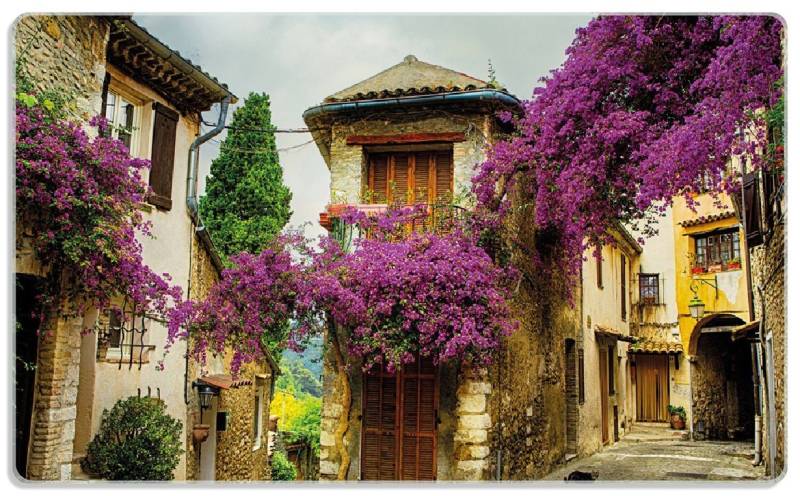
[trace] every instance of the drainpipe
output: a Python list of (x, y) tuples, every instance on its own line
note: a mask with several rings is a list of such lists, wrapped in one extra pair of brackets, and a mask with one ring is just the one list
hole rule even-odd
[[(208, 235), (200, 217), (198, 207), (199, 203), (197, 197), (197, 183), (199, 163), (199, 147), (204, 143), (220, 133), (224, 129), (229, 105), (233, 99), (232, 95), (228, 95), (221, 101), (217, 125), (207, 133), (199, 136), (193, 141), (189, 148), (188, 156), (186, 202), (192, 224), (196, 232), (202, 235)], [(185, 404), (189, 405), (189, 379), (188, 375), (189, 361), (189, 353), (187, 348), (185, 359), (184, 386), (184, 398)], [(190, 243), (189, 262), (189, 273), (186, 296), (187, 300), (191, 297), (192, 243)]]

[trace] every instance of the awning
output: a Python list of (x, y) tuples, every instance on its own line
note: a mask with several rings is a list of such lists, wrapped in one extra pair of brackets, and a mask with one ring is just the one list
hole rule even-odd
[(217, 374), (213, 375), (208, 375), (199, 378), (199, 381), (203, 382), (209, 385), (224, 389), (237, 388), (243, 386), (247, 386), (252, 385), (252, 381), (248, 379), (240, 379), (234, 380), (230, 374)]
[(679, 354), (683, 352), (683, 348), (681, 342), (670, 342), (666, 341), (641, 339), (634, 343), (631, 347), (629, 351), (633, 353), (664, 354)]
[(595, 337), (603, 337), (631, 343), (635, 342), (636, 338), (632, 336), (625, 334), (618, 330), (606, 326), (596, 325), (595, 328)]
[(731, 340), (737, 340), (746, 337), (752, 332), (757, 332), (759, 328), (760, 324), (760, 320), (755, 320), (733, 328), (731, 331)]

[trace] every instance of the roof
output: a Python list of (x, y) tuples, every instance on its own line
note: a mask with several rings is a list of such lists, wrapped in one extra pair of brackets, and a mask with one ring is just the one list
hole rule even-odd
[(658, 340), (638, 339), (630, 348), (630, 352), (644, 353), (667, 354), (675, 354), (684, 352), (681, 342), (671, 342)]
[(207, 384), (223, 389), (237, 388), (243, 386), (252, 385), (252, 381), (248, 379), (240, 379), (234, 380), (230, 374), (217, 374), (213, 375), (208, 375), (200, 377), (199, 380)]
[(622, 332), (622, 331), (609, 327), (601, 325), (595, 325), (595, 336), (605, 337), (622, 341), (633, 342), (635, 338)]
[(735, 212), (727, 210), (712, 214), (706, 215), (686, 220), (679, 222), (680, 227), (690, 227), (713, 222), (730, 218), (736, 217)]
[(496, 85), (450, 69), (418, 60), (414, 55), (408, 55), (401, 62), (382, 71), (377, 74), (325, 98), (325, 102), (336, 102), (366, 100), (428, 94), (469, 91), (480, 89), (500, 89)]
[(111, 18), (111, 30), (107, 52), (107, 60), (131, 77), (153, 89), (182, 112), (209, 110), (213, 104), (221, 101), (227, 97), (231, 97), (231, 103), (236, 103), (237, 97), (228, 90), (227, 86), (175, 51), (128, 17)]

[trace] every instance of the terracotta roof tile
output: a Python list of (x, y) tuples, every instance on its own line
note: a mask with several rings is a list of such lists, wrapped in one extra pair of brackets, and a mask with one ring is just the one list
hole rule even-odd
[(716, 221), (731, 218), (737, 215), (732, 211), (723, 211), (717, 213), (698, 217), (679, 222), (679, 225), (683, 227), (690, 227), (707, 223), (715, 222)]
[(638, 340), (632, 345), (630, 350), (631, 352), (646, 353), (658, 353), (675, 354), (684, 352), (681, 342), (673, 342), (650, 340), (644, 340)]
[(353, 101), (441, 93), (472, 91), (479, 89), (500, 89), (490, 83), (444, 67), (420, 61), (413, 55), (409, 55), (401, 62), (369, 78), (327, 97), (324, 102)]

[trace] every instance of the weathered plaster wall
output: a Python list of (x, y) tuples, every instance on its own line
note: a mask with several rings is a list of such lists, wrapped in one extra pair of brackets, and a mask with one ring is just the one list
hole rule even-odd
[[(105, 48), (109, 32), (108, 25), (101, 19), (82, 16), (42, 16), (28, 15), (19, 18), (15, 25), (15, 54), (18, 62), (37, 90), (57, 90), (74, 97), (75, 105), (70, 111), (74, 118), (85, 120), (99, 111), (103, 78), (105, 74)], [(28, 464), (28, 477), (32, 479), (70, 479), (72, 473), (73, 441), (76, 425), (81, 339), (80, 333), (84, 325), (83, 317), (54, 317), (43, 326), (40, 340), (31, 437)], [(16, 272), (44, 276), (49, 269), (37, 260), (30, 243), (30, 227), (17, 225), (16, 260)], [(60, 315), (66, 315), (74, 301), (62, 301)]]

